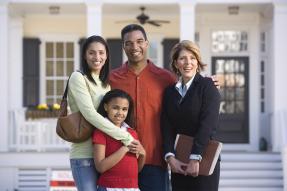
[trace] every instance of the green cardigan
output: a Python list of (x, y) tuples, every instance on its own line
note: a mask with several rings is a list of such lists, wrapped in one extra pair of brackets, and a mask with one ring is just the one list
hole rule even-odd
[[(97, 109), (104, 95), (110, 90), (110, 86), (103, 87), (98, 75), (92, 73), (92, 78), (96, 81), (97, 85), (89, 81), (87, 77), (82, 75), (80, 72), (73, 72), (71, 76), (69, 81), (68, 98), (68, 102), (72, 113), (75, 112), (80, 111), (84, 118), (89, 122), (95, 127), (100, 130), (117, 140), (121, 140), (124, 145), (129, 145), (133, 139), (131, 135), (127, 132), (117, 127), (112, 123), (108, 120), (101, 116), (97, 111)], [(86, 141), (81, 143), (72, 143), (70, 153), (70, 158), (93, 158), (93, 149), (92, 140), (91, 138)], [(86, 86), (86, 81), (89, 87)]]

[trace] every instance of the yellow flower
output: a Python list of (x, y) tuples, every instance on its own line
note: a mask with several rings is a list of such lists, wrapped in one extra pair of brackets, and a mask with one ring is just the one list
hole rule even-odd
[(59, 110), (60, 109), (60, 105), (58, 103), (54, 103), (52, 106), (53, 109), (55, 110)]
[(49, 109), (48, 105), (46, 104), (38, 104), (37, 107), (37, 109), (41, 110), (45, 110)]

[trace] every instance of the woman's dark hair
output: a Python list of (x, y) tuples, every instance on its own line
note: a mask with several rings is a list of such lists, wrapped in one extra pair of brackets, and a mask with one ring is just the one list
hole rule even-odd
[(121, 38), (124, 43), (124, 38), (125, 34), (135, 31), (141, 31), (141, 32), (143, 35), (145, 40), (147, 40), (147, 36), (144, 28), (141, 26), (137, 24), (130, 24), (126, 26), (121, 30)]
[(89, 47), (91, 43), (97, 42), (102, 44), (104, 45), (106, 50), (107, 58), (100, 72), (100, 73), (99, 77), (102, 82), (104, 87), (106, 87), (108, 84), (108, 77), (110, 68), (110, 64), (109, 57), (110, 57), (108, 45), (106, 41), (100, 36), (97, 36), (93, 35), (86, 39), (83, 44), (81, 54), (81, 70), (83, 71), (84, 75), (86, 75), (89, 80), (95, 84), (97, 84), (96, 83), (92, 77), (91, 72), (91, 70), (86, 60), (86, 52)]
[(104, 104), (108, 104), (112, 99), (117, 98), (123, 98), (128, 100), (129, 104), (128, 113), (126, 119), (124, 120), (130, 127), (134, 127), (134, 104), (132, 99), (130, 95), (124, 91), (119, 89), (113, 89), (105, 94), (105, 95), (100, 103), (100, 104), (97, 110), (103, 117), (107, 117), (108, 116), (106, 110), (105, 112)]

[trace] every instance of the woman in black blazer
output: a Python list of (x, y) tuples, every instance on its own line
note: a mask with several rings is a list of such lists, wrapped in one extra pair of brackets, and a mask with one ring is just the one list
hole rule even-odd
[[(173, 191), (217, 191), (219, 182), (220, 170), (220, 164), (218, 160), (213, 174), (209, 176), (204, 176), (198, 175), (200, 162), (202, 154), (208, 142), (214, 136), (218, 124), (220, 97), (219, 93), (211, 78), (203, 77), (198, 73), (206, 66), (202, 63), (199, 49), (193, 42), (184, 40), (174, 46), (171, 52), (172, 66), (172, 70), (177, 74), (179, 78), (177, 83), (166, 88), (163, 100), (161, 122), (161, 128), (163, 136), (164, 146), (164, 155), (167, 162), (170, 165), (172, 173), (171, 179)], [(190, 156), (190, 160), (188, 164), (183, 163), (175, 158), (174, 143), (177, 134), (184, 134), (194, 137), (194, 141)]]

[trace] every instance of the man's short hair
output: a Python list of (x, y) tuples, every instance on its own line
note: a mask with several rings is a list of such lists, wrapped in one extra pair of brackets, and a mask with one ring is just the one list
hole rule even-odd
[(130, 32), (137, 31), (141, 31), (143, 35), (145, 40), (147, 40), (147, 36), (144, 28), (141, 26), (137, 24), (130, 24), (126, 26), (121, 30), (121, 38), (123, 42), (124, 40), (125, 33), (126, 34)]

